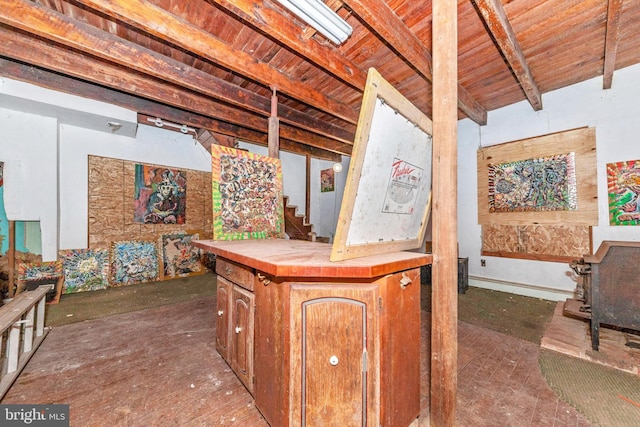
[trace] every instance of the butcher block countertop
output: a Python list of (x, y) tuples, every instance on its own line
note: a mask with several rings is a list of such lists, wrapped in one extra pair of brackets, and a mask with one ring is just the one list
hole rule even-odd
[(193, 245), (218, 256), (247, 266), (276, 277), (315, 278), (371, 278), (378, 277), (409, 269), (415, 268), (432, 263), (432, 255), (414, 252), (401, 251), (335, 262), (329, 261), (332, 244), (298, 240), (274, 239), (246, 240), (222, 241), (204, 240), (192, 241)]

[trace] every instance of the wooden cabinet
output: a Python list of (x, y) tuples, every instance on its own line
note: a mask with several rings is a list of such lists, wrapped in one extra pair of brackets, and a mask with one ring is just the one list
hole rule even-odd
[(217, 289), (216, 293), (217, 297), (216, 337), (216, 348), (219, 353), (228, 363), (229, 359), (230, 325), (231, 301), (233, 289), (233, 284), (227, 280), (220, 276), (218, 276), (217, 283)]
[(338, 425), (345, 426), (407, 426), (418, 417), (420, 410), (420, 269), (416, 268), (384, 276), (371, 281), (345, 280), (332, 282), (294, 281), (270, 277), (269, 284), (256, 287), (255, 396), (257, 406), (272, 426)]
[(229, 352), (229, 362), (232, 369), (251, 393), (253, 391), (253, 359), (254, 355), (253, 351), (254, 343), (254, 316), (255, 298), (254, 294), (236, 285), (233, 289), (231, 320), (230, 330), (231, 336)]
[(255, 404), (270, 425), (279, 427), (324, 425), (405, 427), (415, 421), (420, 411), (420, 267), (430, 262), (430, 255), (400, 252), (337, 262), (329, 262), (330, 244), (271, 239), (271, 241), (195, 242), (196, 246), (217, 254), (216, 269), (218, 276), (218, 330), (217, 349), (255, 398)]
[(290, 289), (291, 325), (291, 386), (291, 425), (314, 425), (367, 426), (367, 414), (374, 414), (378, 404), (376, 389), (379, 382), (379, 345), (376, 339), (378, 326), (376, 321), (378, 292), (376, 285), (323, 284), (292, 284)]
[(254, 276), (252, 270), (232, 263), (226, 260), (216, 261), (217, 285), (216, 349), (227, 362), (238, 377), (249, 391), (253, 392), (254, 321), (255, 303), (255, 295), (248, 288), (253, 289)]

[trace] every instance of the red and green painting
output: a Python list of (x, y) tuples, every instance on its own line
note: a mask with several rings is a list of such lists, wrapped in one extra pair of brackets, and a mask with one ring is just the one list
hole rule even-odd
[(640, 225), (640, 160), (633, 160), (607, 164), (607, 176), (610, 225)]

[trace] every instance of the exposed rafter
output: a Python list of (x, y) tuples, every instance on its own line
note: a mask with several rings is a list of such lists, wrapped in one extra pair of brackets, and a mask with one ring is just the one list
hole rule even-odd
[(174, 44), (222, 66), (239, 73), (268, 87), (277, 86), (282, 93), (353, 124), (357, 123), (358, 114), (350, 107), (285, 74), (281, 71), (263, 62), (258, 61), (247, 53), (233, 48), (201, 29), (160, 8), (145, 0), (123, 0), (116, 2), (105, 0), (78, 0), (78, 2), (142, 29), (146, 32)]
[[(431, 60), (431, 53), (398, 17), (383, 0), (346, 0), (345, 3), (359, 16), (387, 43), (417, 69), (427, 81), (432, 82), (433, 78)], [(487, 113), (485, 108), (480, 105), (462, 85), (457, 84), (458, 96), (458, 107), (471, 119), (475, 122), (482, 125), (487, 123)]]
[(510, 67), (523, 90), (533, 109), (537, 111), (542, 109), (542, 101), (540, 92), (511, 25), (500, 0), (472, 0), (476, 6), (479, 13), (498, 48)]
[(617, 50), (619, 39), (620, 20), (621, 20), (623, 0), (608, 0), (607, 19), (607, 25), (605, 41), (604, 63), (603, 80), (603, 89), (610, 89), (612, 85), (613, 74), (615, 69)]
[[(35, 84), (42, 87), (117, 105), (149, 116), (158, 117), (230, 136), (261, 145), (267, 145), (267, 136), (266, 131), (267, 121), (263, 119), (265, 131), (253, 131), (244, 126), (226, 122), (193, 112), (193, 108), (189, 111), (176, 108), (157, 102), (120, 92), (34, 67), (9, 60), (0, 57), (0, 75)], [(330, 140), (295, 128), (286, 127), (280, 131), (288, 137), (281, 139), (281, 148), (285, 151), (306, 155), (331, 161), (339, 161), (339, 154), (350, 155), (352, 146), (345, 144), (340, 145)], [(28, 52), (47, 60), (47, 55), (39, 55), (40, 51), (35, 48), (29, 49), (15, 49), (15, 52)], [(4, 55), (3, 48), (14, 48), (19, 45), (9, 43), (0, 45), (0, 55)], [(12, 33), (0, 28), (0, 37), (6, 42), (6, 35)], [(197, 98), (189, 98), (187, 94), (181, 93), (180, 96), (199, 104)], [(66, 61), (70, 58), (59, 58), (63, 62), (69, 62), (71, 66), (78, 65), (77, 61)], [(288, 139), (292, 137), (305, 140), (304, 144)], [(216, 110), (215, 104), (209, 103), (207, 110)], [(161, 85), (155, 87), (160, 94), (165, 93)], [(334, 146), (334, 150), (328, 152), (325, 148)], [(153, 92), (154, 86), (146, 87)], [(232, 119), (237, 114), (231, 114)], [(95, 70), (99, 73), (103, 70)]]

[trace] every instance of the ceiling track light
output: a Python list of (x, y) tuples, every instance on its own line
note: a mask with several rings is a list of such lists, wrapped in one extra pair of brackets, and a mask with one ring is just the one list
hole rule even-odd
[(195, 134), (196, 133), (195, 129), (191, 128), (184, 124), (181, 125), (166, 121), (164, 121), (160, 118), (150, 118), (150, 117), (146, 120), (152, 123), (156, 126), (160, 128), (166, 126), (174, 128), (178, 130), (184, 134), (191, 132)]
[(343, 19), (323, 2), (320, 0), (276, 0), (279, 3), (333, 42), (338, 45), (342, 43), (351, 35), (353, 30), (351, 26)]

